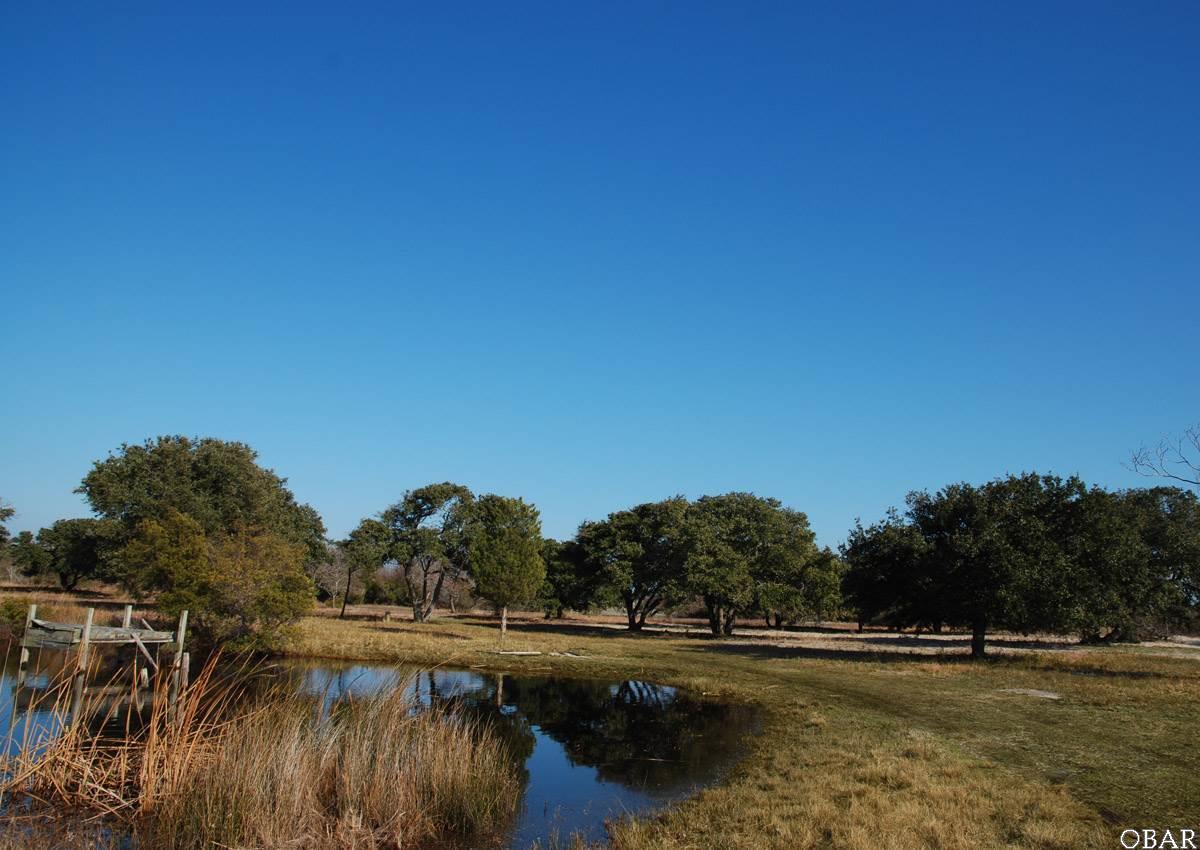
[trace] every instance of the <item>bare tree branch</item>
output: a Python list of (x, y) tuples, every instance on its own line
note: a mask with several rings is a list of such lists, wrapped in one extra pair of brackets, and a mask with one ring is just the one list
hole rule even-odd
[(1186, 429), (1180, 437), (1172, 439), (1164, 437), (1155, 447), (1143, 446), (1131, 454), (1130, 461), (1126, 467), (1145, 477), (1162, 478), (1179, 482), (1194, 487), (1200, 487), (1200, 423)]

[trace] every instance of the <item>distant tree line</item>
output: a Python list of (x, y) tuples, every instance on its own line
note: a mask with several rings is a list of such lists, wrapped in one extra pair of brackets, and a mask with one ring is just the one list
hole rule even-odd
[[(856, 524), (838, 553), (817, 546), (806, 516), (774, 499), (743, 492), (643, 503), (582, 524), (571, 540), (543, 539), (538, 509), (520, 498), (475, 493), (461, 484), (441, 482), (410, 490), (337, 542), (328, 540), (319, 514), (296, 500), (283, 478), (258, 465), (256, 453), (243, 443), (169, 435), (120, 448), (94, 464), (79, 486), (94, 516), (60, 520), (37, 532), (8, 533), (13, 508), (0, 500), (0, 548), (11, 568), (29, 576), (54, 576), (67, 590), (90, 578), (116, 583), (170, 615), (188, 607), (199, 635), (217, 644), (266, 646), (319, 599), (341, 606), (354, 599), (411, 606), (413, 620), (426, 621), (439, 603), (453, 608), (487, 600), (500, 615), (503, 633), (509, 607), (535, 605), (556, 618), (571, 610), (621, 609), (632, 632), (660, 613), (700, 610), (714, 635), (730, 635), (739, 621), (758, 620), (771, 627), (850, 615), (862, 626), (971, 630), (973, 655), (984, 655), (988, 633), (995, 630), (1075, 632), (1084, 641), (1137, 640), (1196, 625), (1200, 614), (1200, 504), (1195, 493), (1171, 485), (1111, 492), (1070, 478), (1032, 473), (909, 493), (905, 507), (870, 525)], [(1195, 429), (1188, 438), (1134, 454), (1132, 468), (1187, 484), (1197, 464), (1186, 447), (1197, 444)]]

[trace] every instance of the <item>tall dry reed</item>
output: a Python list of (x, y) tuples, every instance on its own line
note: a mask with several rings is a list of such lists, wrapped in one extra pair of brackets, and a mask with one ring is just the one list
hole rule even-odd
[(486, 727), (447, 709), (418, 709), (403, 689), (322, 710), (318, 700), (276, 693), (244, 703), (237, 685), (216, 677), (211, 663), (182, 697), (172, 717), (160, 688), (144, 728), (128, 729), (115, 741), (96, 724), (79, 723), (46, 740), (25, 741), (23, 751), (5, 764), (4, 798), (32, 801), (63, 811), (98, 814), (134, 835), (138, 846), (177, 850), (208, 848), (409, 848), (427, 841), (457, 835), (486, 835), (501, 830), (516, 809), (521, 791), (517, 768), (497, 736)]

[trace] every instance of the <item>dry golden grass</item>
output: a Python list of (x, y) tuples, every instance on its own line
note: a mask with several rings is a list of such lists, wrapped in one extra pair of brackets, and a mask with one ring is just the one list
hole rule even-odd
[[(951, 656), (843, 654), (764, 641), (729, 641), (656, 634), (636, 636), (575, 623), (514, 623), (503, 649), (541, 652), (533, 656), (501, 655), (497, 628), (486, 618), (446, 618), (426, 624), (312, 619), (303, 622), (288, 654), (380, 661), (471, 666), (504, 671), (591, 677), (636, 677), (689, 687), (694, 691), (760, 703), (766, 723), (745, 761), (726, 782), (660, 815), (615, 826), (612, 845), (620, 850), (660, 848), (890, 848), (1085, 848), (1114, 845), (1122, 826), (1195, 822), (1200, 816), (1200, 755), (1188, 743), (1200, 737), (1200, 658), (1174, 658), (1102, 648), (1006, 655), (980, 664)], [(1047, 690), (1061, 699), (1041, 699), (1009, 689)]]

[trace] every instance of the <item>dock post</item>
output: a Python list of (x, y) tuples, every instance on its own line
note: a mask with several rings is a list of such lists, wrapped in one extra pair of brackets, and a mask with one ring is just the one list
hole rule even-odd
[(91, 632), (94, 616), (94, 608), (87, 608), (77, 656), (77, 668), (73, 685), (73, 690), (71, 706), (71, 724), (74, 725), (78, 721), (83, 705), (83, 700), (89, 655)]
[(127, 629), (131, 628), (133, 606), (131, 604), (127, 604), (124, 609), (122, 624), (122, 628)]
[(175, 709), (180, 690), (182, 669), (184, 661), (184, 646), (188, 616), (188, 611), (185, 609), (181, 611), (176, 637), (175, 650), (169, 681), (168, 706), (169, 715), (173, 720), (175, 716)]
[(36, 617), (37, 609), (36, 603), (31, 603), (28, 609), (27, 616), (20, 646), (19, 660), (17, 678), (16, 684), (18, 688), (23, 687), (25, 683), (27, 667), (30, 656), (28, 646), (28, 634), (33, 621)]

